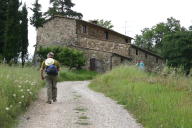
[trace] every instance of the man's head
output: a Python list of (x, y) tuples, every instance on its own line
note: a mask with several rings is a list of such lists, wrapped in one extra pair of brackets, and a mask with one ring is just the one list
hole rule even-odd
[(53, 58), (54, 57), (54, 53), (53, 52), (49, 52), (47, 55), (47, 58)]

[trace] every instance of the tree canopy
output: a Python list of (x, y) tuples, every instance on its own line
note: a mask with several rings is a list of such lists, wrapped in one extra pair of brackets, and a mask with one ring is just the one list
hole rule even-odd
[(106, 20), (100, 19), (102, 20), (96, 19), (94, 20), (89, 20), (89, 22), (96, 23), (96, 24), (106, 28), (108, 29), (112, 29), (114, 27), (111, 22), (110, 20)]
[(7, 5), (8, 0), (0, 0), (0, 4), (1, 2), (0, 7), (0, 59), (2, 55), (3, 57), (3, 52), (5, 41), (5, 31), (6, 17), (7, 8), (8, 4)]
[(43, 23), (45, 20), (43, 17), (43, 13), (41, 11), (41, 6), (38, 2), (38, 0), (36, 0), (34, 4), (33, 3), (33, 8), (30, 9), (33, 11), (33, 15), (30, 19), (30, 21), (31, 25), (33, 25), (37, 30), (38, 27), (42, 27)]
[(72, 10), (71, 8), (75, 6), (75, 4), (70, 1), (72, 0), (50, 0), (50, 5), (51, 3), (52, 7), (49, 7), (48, 11), (44, 14), (48, 17), (52, 17), (56, 15), (59, 15), (72, 18), (80, 19), (84, 16), (80, 13)]
[(175, 19), (172, 17), (168, 18), (167, 17), (167, 21), (168, 22), (164, 23), (163, 22), (156, 25), (151, 28), (146, 28), (142, 30), (142, 34), (140, 35), (136, 35), (135, 40), (135, 44), (139, 46), (148, 50), (153, 51), (160, 54), (161, 55), (162, 48), (163, 42), (163, 37), (164, 39), (165, 35), (172, 34), (179, 31), (185, 31), (185, 28), (181, 27), (180, 22), (180, 21)]
[(22, 6), (21, 14), (21, 18), (20, 29), (21, 33), (20, 37), (21, 35), (20, 42), (20, 54), (22, 62), (22, 66), (24, 67), (25, 61), (28, 56), (27, 57), (28, 49), (27, 51), (28, 45), (28, 20), (27, 15), (28, 17), (28, 12), (26, 6), (26, 4), (24, 4), (23, 8)]
[(186, 74), (189, 74), (190, 70), (190, 69), (192, 66), (192, 32), (187, 31), (183, 32), (179, 31), (173, 34), (166, 35), (163, 40), (164, 43), (163, 46), (162, 52), (164, 57), (168, 60), (167, 62), (168, 66), (179, 67), (183, 67)]
[(17, 58), (19, 55), (19, 46), (20, 36), (18, 36), (20, 33), (20, 27), (19, 29), (20, 23), (19, 14), (19, 10), (18, 10), (20, 5), (19, 0), (9, 0), (8, 3), (6, 18), (5, 31), (5, 37), (4, 52), (4, 56), (8, 64), (13, 58), (15, 62), (16, 60), (17, 62)]

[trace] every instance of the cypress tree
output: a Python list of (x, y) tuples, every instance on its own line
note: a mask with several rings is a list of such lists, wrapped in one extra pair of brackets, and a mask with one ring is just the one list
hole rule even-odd
[(37, 30), (38, 27), (42, 27), (42, 25), (45, 20), (43, 17), (43, 15), (41, 11), (41, 6), (38, 2), (38, 0), (36, 0), (34, 4), (33, 3), (33, 8), (30, 9), (33, 11), (33, 15), (30, 19), (30, 24), (33, 25)]
[(20, 48), (21, 53), (22, 67), (24, 67), (25, 61), (25, 60), (27, 57), (28, 49), (27, 51), (28, 45), (28, 20), (27, 16), (28, 14), (26, 6), (26, 4), (24, 4), (24, 6), (22, 8), (21, 15), (20, 33), (21, 32), (20, 38), (21, 36), (20, 43), (21, 43)]
[(3, 52), (3, 50), (5, 42), (5, 29), (6, 17), (7, 5), (7, 1), (9, 0), (0, 0), (0, 56), (2, 56)]
[(19, 6), (19, 1), (17, 0), (8, 0), (7, 17), (5, 29), (5, 39), (4, 52), (4, 56), (8, 64), (9, 63), (10, 65), (10, 61), (13, 60), (14, 60), (16, 63), (18, 58), (19, 52), (19, 43), (20, 35), (19, 37), (20, 31), (20, 27), (19, 14), (18, 10)]

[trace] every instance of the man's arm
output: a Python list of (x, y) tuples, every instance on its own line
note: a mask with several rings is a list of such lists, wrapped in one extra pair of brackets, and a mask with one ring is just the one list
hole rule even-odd
[(44, 80), (43, 70), (40, 70), (41, 74), (41, 79)]

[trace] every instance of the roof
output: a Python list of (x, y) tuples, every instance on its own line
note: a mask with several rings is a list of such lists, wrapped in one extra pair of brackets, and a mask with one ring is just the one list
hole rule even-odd
[(154, 53), (152, 53), (152, 52), (139, 47), (133, 44), (129, 44), (132, 46), (130, 47), (133, 47), (142, 51), (151, 55), (155, 56), (159, 58), (164, 59), (163, 57)]
[(57, 17), (59, 18), (63, 18), (73, 20), (82, 22), (88, 24), (101, 28), (107, 30), (105, 31), (109, 31), (117, 34), (126, 38), (133, 39), (133, 38), (122, 34), (111, 29), (106, 28), (96, 24), (86, 21), (78, 19), (70, 18), (62, 16), (56, 15), (46, 20), (43, 24), (44, 24), (53, 19)]

